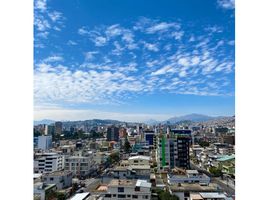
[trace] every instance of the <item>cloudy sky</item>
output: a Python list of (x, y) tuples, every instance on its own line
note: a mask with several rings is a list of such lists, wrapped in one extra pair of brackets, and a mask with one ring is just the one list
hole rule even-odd
[(98, 118), (105, 119), (115, 119), (133, 121), (142, 121), (150, 119), (164, 120), (170, 117), (193, 113), (198, 113), (216, 116), (221, 115), (234, 115), (235, 89), (234, 85), (235, 67), (234, 0), (156, 0), (90, 0), (75, 0), (71, 1), (61, 0), (35, 0), (34, 10), (34, 119), (74, 120)]

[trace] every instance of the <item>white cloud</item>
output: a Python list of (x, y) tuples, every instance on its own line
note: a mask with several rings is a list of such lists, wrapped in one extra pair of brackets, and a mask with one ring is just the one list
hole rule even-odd
[(62, 13), (55, 11), (48, 13), (48, 15), (53, 22), (55, 22), (62, 18)]
[(96, 37), (95, 40), (92, 41), (94, 41), (96, 46), (104, 46), (106, 44), (107, 40), (105, 37), (99, 36), (100, 37)]
[(146, 33), (152, 34), (158, 32), (162, 32), (166, 31), (171, 28), (173, 27), (174, 28), (179, 29), (180, 27), (180, 25), (176, 23), (171, 23), (161, 22), (159, 23), (154, 25), (146, 29)]
[(196, 65), (200, 63), (200, 58), (198, 56), (194, 56), (193, 58), (192, 56), (191, 63), (192, 65)]
[(184, 32), (182, 31), (178, 32), (172, 32), (171, 35), (173, 37), (177, 40), (181, 40), (181, 39), (184, 34)]
[(35, 30), (35, 36), (34, 34), (35, 39), (39, 38), (40, 39), (47, 39), (47, 38), (50, 33), (49, 31), (52, 30), (61, 31), (61, 28), (64, 27), (63, 20), (64, 19), (62, 13), (61, 13), (57, 11), (50, 11), (52, 10), (47, 7), (47, 1), (45, 0), (36, 0), (38, 1), (33, 1), (35, 2), (34, 11), (34, 25), (36, 29)]
[(180, 58), (178, 62), (178, 64), (182, 65), (183, 66), (188, 67), (190, 64), (188, 57), (182, 57), (184, 58)]
[[(61, 65), (52, 66), (52, 65), (41, 63), (36, 66), (34, 77), (34, 90), (35, 100), (40, 103), (41, 102), (59, 102), (57, 101), (80, 103), (82, 102), (102, 104), (111, 103), (117, 103), (119, 99), (121, 94), (125, 92), (137, 92), (142, 91), (144, 86), (139, 80), (135, 79), (130, 79), (123, 73), (115, 71), (116, 72), (104, 71), (98, 72), (94, 70), (84, 71), (79, 70), (71, 71), (66, 67)], [(132, 64), (130, 67), (134, 67)]]
[(51, 26), (47, 20), (43, 19), (35, 18), (34, 25), (37, 26), (37, 30), (40, 31), (45, 31), (51, 28)]
[(152, 44), (150, 43), (144, 42), (144, 47), (149, 50), (151, 51), (158, 52), (159, 50), (159, 49), (156, 44)]
[(42, 11), (40, 12), (45, 12), (47, 8), (47, 1), (45, 0), (35, 0), (35, 9)]
[(123, 30), (120, 26), (119, 24), (114, 24), (116, 25), (109, 26), (106, 31), (105, 34), (106, 32), (107, 37), (113, 37), (118, 36), (122, 34)]
[(77, 42), (76, 42), (72, 40), (68, 40), (67, 45), (77, 45)]
[(90, 32), (85, 29), (87, 28), (83, 27), (78, 29), (78, 34), (83, 35), (89, 34)]
[(175, 72), (175, 70), (172, 66), (168, 65), (166, 66), (165, 66), (162, 68), (156, 71), (151, 73), (151, 75), (155, 76), (156, 75), (160, 75), (172, 72)]
[(205, 31), (207, 31), (211, 33), (211, 34), (215, 33), (219, 33), (223, 32), (223, 28), (219, 26), (213, 25), (215, 26), (209, 26), (205, 28)]
[(44, 58), (44, 62), (57, 62), (65, 60), (62, 58), (64, 57), (58, 56), (51, 56), (49, 57), (45, 59)]
[(235, 7), (235, 0), (217, 0), (218, 5), (223, 8), (226, 9), (234, 9)]
[(85, 58), (87, 61), (90, 60), (94, 59), (94, 55), (99, 53), (95, 51), (89, 51), (91, 52), (86, 52), (85, 54)]

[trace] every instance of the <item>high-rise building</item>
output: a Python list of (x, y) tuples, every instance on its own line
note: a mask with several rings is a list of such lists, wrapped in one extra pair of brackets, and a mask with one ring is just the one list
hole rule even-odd
[(119, 141), (119, 128), (114, 126), (110, 127), (108, 127), (107, 132), (107, 141)]
[(48, 135), (44, 136), (38, 136), (38, 144), (37, 146), (39, 149), (46, 150), (50, 149), (52, 146), (52, 137), (51, 135)]
[(164, 168), (172, 169), (175, 167), (183, 168), (185, 169), (189, 169), (190, 167), (190, 161), (189, 150), (191, 139), (191, 130), (172, 130), (171, 129), (170, 134), (163, 134), (159, 135), (157, 145), (157, 158), (159, 165), (159, 169), (166, 169)]
[(154, 131), (144, 131), (144, 139), (147, 143), (148, 142), (149, 145), (152, 146), (154, 145), (155, 133)]
[(55, 134), (57, 135), (61, 135), (62, 133), (62, 122), (55, 122)]
[(120, 128), (119, 133), (119, 137), (121, 138), (125, 138), (127, 136), (127, 132), (125, 128), (121, 127), (123, 128)]
[(45, 135), (54, 135), (55, 131), (55, 126), (51, 125), (47, 125), (46, 123), (45, 128)]

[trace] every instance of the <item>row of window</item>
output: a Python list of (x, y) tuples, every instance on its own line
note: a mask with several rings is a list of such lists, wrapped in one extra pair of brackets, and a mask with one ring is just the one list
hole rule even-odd
[[(106, 194), (105, 197), (112, 198), (112, 197), (114, 198), (118, 197), (116, 198), (131, 198), (131, 195), (119, 194), (118, 195), (114, 194)], [(142, 199), (149, 199), (149, 195), (142, 195)], [(138, 195), (132, 195), (133, 200), (134, 199), (138, 199)]]

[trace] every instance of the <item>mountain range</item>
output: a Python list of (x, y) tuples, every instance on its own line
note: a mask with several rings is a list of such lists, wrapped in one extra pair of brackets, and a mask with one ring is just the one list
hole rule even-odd
[[(150, 119), (144, 122), (145, 123), (150, 125), (159, 124), (159, 123), (163, 124), (168, 122), (171, 124), (173, 124), (184, 121), (200, 122), (204, 122), (217, 119), (226, 118), (223, 116), (213, 117), (211, 116), (193, 113), (193, 114), (186, 115), (177, 117), (176, 116), (168, 119), (164, 121), (159, 121), (152, 119)], [(99, 119), (91, 119), (93, 120), (75, 121), (78, 122), (86, 122), (90, 124), (114, 124), (123, 123), (117, 120), (111, 120), (107, 119), (103, 120)], [(38, 121), (34, 121), (34, 125), (43, 124), (51, 124), (55, 122), (54, 120), (46, 119)], [(66, 121), (67, 123), (69, 122), (67, 121)]]

